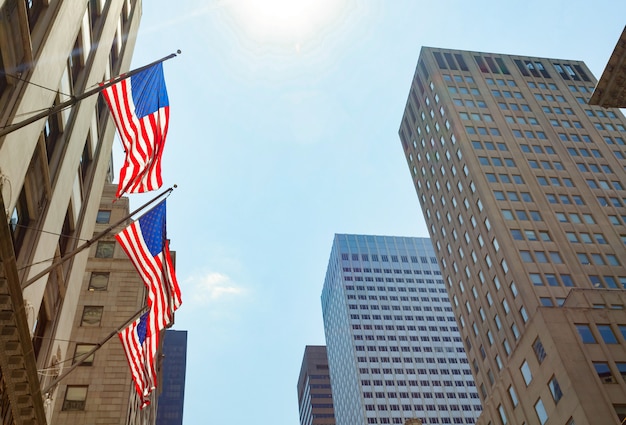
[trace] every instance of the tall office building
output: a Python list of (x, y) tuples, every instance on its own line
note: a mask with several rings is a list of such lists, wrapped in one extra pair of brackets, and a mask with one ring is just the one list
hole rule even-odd
[(300, 419), (300, 425), (335, 425), (334, 412), (327, 354), (326, 346), (306, 346), (297, 385), (298, 402)]
[(93, 86), (104, 79), (128, 70), (141, 13), (141, 0), (40, 1), (0, 0), (0, 172), (0, 208), (8, 218), (0, 226), (0, 420), (4, 424), (45, 424), (47, 419), (37, 371), (66, 367), (74, 354), (69, 344), (88, 255), (86, 251), (41, 277), (35, 277), (57, 259), (92, 237), (104, 182), (111, 177), (111, 150), (115, 129), (104, 104), (97, 95), (90, 97), (69, 108), (7, 134), (7, 127), (63, 102)]
[(483, 404), (480, 424), (619, 424), (626, 414), (626, 267), (626, 120), (618, 109), (605, 109), (587, 104), (596, 80), (583, 62), (577, 61), (428, 48), (422, 48), (399, 132), (400, 138), (452, 303)]
[[(151, 404), (143, 410), (132, 381), (128, 362), (120, 341), (116, 334), (111, 335), (118, 328), (135, 319), (146, 305), (146, 288), (133, 264), (113, 237), (124, 226), (120, 227), (91, 246), (80, 291), (65, 365), (57, 364), (40, 374), (48, 407), (49, 423), (70, 423), (79, 417), (82, 422), (115, 425), (154, 424), (157, 412), (157, 391), (161, 390), (162, 385), (150, 396)], [(129, 198), (120, 198), (114, 202), (117, 185), (106, 184), (96, 219), (95, 234), (100, 233), (129, 214)], [(75, 364), (80, 364), (49, 391), (44, 389), (60, 374)], [(85, 358), (88, 353), (102, 343), (95, 353)], [(103, 342), (110, 335), (110, 341)], [(62, 358), (60, 351), (56, 358)]]
[(431, 242), (426, 238), (341, 235), (334, 238), (321, 299), (335, 414), (337, 425), (386, 424), (404, 424), (408, 419), (419, 418), (426, 424), (472, 424), (480, 412), (481, 406), (454, 317)]
[(187, 342), (187, 331), (169, 329), (165, 331), (162, 346), (163, 355), (162, 370), (162, 385), (161, 392), (158, 399), (158, 407), (156, 421), (156, 425), (182, 425), (183, 421), (183, 414), (185, 387)]

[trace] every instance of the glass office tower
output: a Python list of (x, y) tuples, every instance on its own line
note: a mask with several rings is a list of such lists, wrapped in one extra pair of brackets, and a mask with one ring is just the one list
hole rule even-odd
[(322, 294), (322, 306), (336, 421), (337, 425), (386, 424), (404, 424), (407, 419), (418, 418), (425, 424), (472, 424), (480, 412), (481, 406), (461, 340), (431, 242), (426, 238), (394, 237), (355, 235), (335, 235)]
[(419, 58), (399, 132), (406, 159), (423, 211), (483, 404), (480, 424), (584, 424), (589, 423), (618, 424), (626, 415), (626, 294), (624, 290), (626, 283), (626, 121), (620, 110), (588, 105), (596, 80), (582, 61), (439, 49), (424, 47)]

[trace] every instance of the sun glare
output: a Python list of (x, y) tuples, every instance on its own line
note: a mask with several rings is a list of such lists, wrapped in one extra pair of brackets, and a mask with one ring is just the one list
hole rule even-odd
[(333, 21), (338, 17), (344, 5), (344, 0), (232, 0), (228, 5), (241, 28), (256, 42), (265, 43), (287, 43), (293, 45), (299, 45), (310, 40), (333, 25)]

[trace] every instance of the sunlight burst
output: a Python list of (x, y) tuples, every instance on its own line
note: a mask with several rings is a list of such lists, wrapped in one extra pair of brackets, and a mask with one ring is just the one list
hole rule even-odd
[(288, 43), (296, 46), (300, 46), (327, 29), (339, 15), (344, 5), (344, 0), (234, 0), (228, 4), (236, 19), (244, 30), (257, 42), (266, 43)]

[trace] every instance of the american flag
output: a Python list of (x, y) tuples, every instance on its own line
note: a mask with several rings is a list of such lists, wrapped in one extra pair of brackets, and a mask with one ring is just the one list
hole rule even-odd
[(101, 91), (112, 114), (126, 154), (125, 160), (120, 171), (120, 177), (116, 196), (120, 197), (125, 193), (140, 193), (155, 190), (162, 186), (161, 165), (161, 159), (169, 123), (169, 102), (163, 74), (162, 62), (155, 65)]
[(148, 305), (151, 311), (149, 318), (147, 331), (149, 336), (155, 336), (172, 322), (174, 313), (181, 304), (181, 293), (176, 277), (166, 237), (166, 201), (164, 200), (118, 234), (116, 238), (140, 274), (148, 291)]
[(125, 352), (130, 368), (136, 391), (142, 401), (142, 408), (149, 404), (149, 395), (156, 386), (157, 379), (156, 375), (155, 360), (157, 344), (157, 339), (147, 335), (147, 328), (150, 311), (148, 311), (121, 331), (118, 334)]

